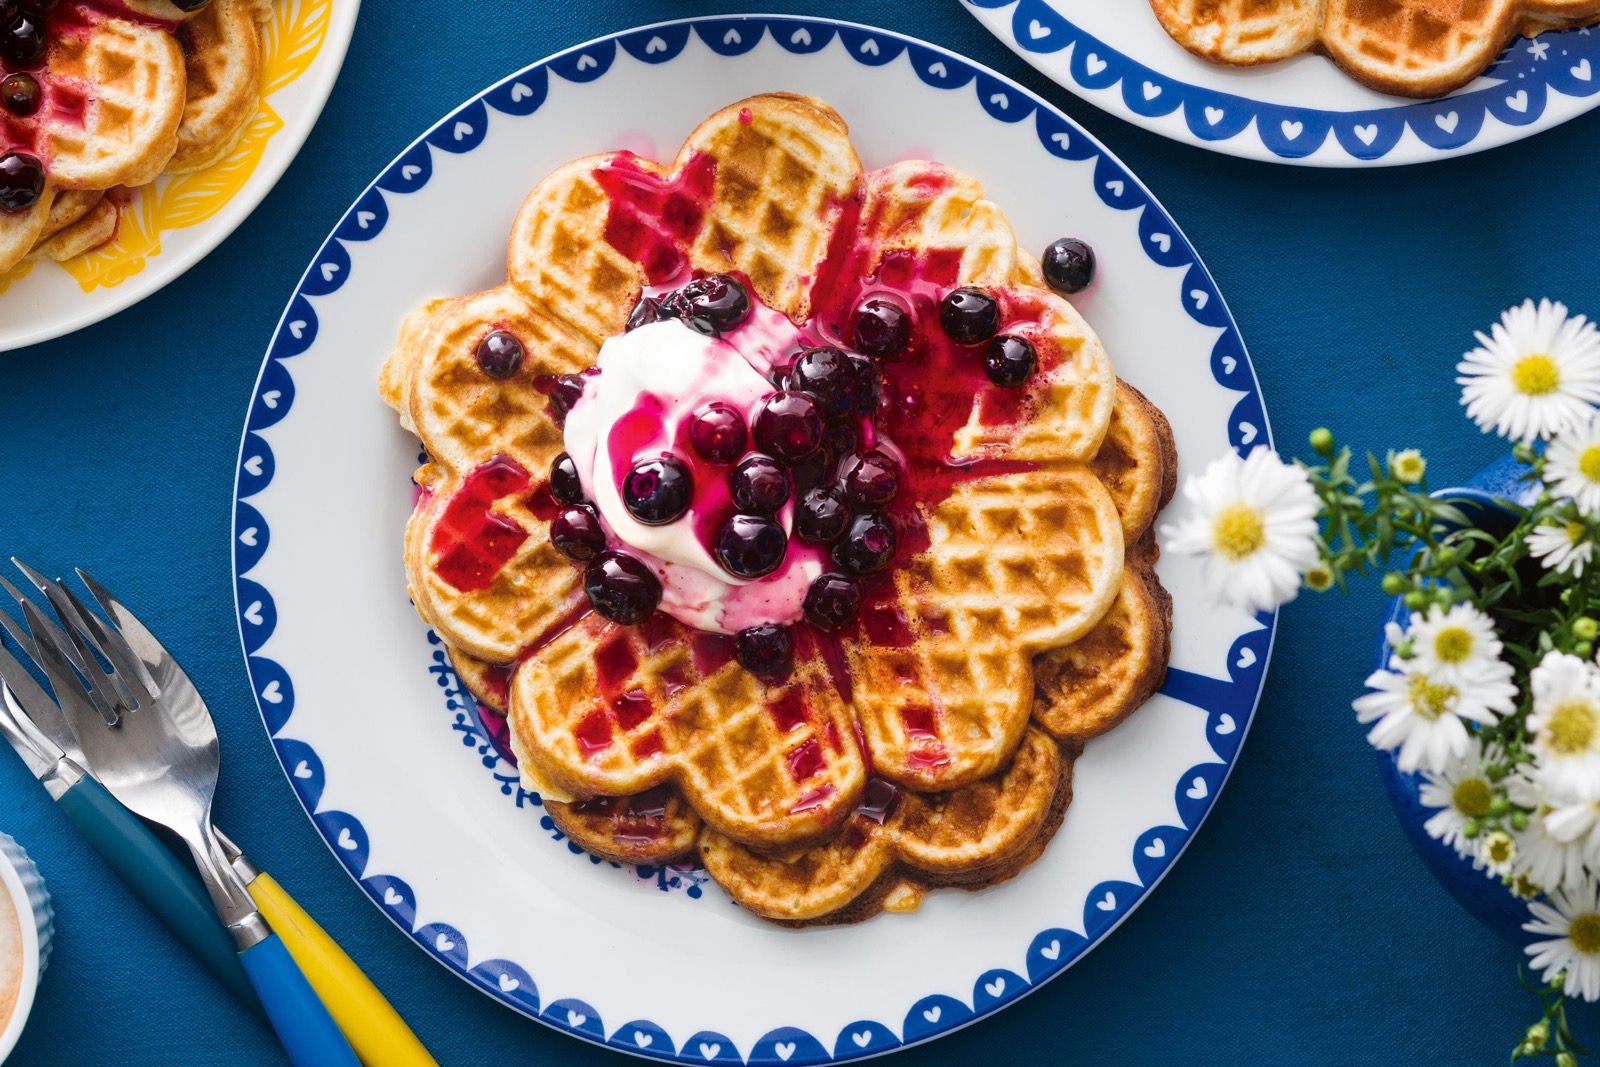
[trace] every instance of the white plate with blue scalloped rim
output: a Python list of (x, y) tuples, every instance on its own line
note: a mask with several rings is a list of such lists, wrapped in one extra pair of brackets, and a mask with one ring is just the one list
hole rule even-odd
[(1204, 605), (1195, 567), (1172, 557), (1160, 569), (1177, 605), (1172, 671), (1163, 692), (1081, 758), (1067, 821), (1041, 861), (1009, 883), (980, 893), (936, 892), (912, 915), (886, 915), (854, 928), (791, 931), (748, 917), (694, 869), (627, 869), (596, 862), (568, 847), (482, 731), (436, 640), (408, 604), (400, 548), (418, 446), (376, 397), (375, 376), (403, 315), (427, 297), (473, 291), (502, 280), (504, 243), (517, 207), (536, 179), (571, 158), (619, 146), (667, 157), (703, 116), (743, 96), (777, 89), (813, 94), (838, 107), (869, 167), (908, 157), (935, 157), (980, 177), (1032, 250), (1065, 233), (1085, 237), (1099, 250), (1100, 278), (1079, 302), (1120, 369), (1169, 413), (1187, 466), (1270, 439), (1258, 387), (1232, 318), (1191, 246), (1147, 190), (1083, 130), (1025, 90), (948, 52), (880, 30), (812, 19), (735, 17), (656, 25), (587, 43), (513, 74), (450, 114), (399, 157), (352, 206), (309, 267), (280, 322), (254, 393), (239, 457), (234, 545), (239, 620), (251, 678), (266, 727), (291, 784), (333, 852), (378, 907), (433, 958), (502, 1003), (582, 1038), (658, 1058), (696, 1062), (806, 1063), (861, 1057), (939, 1036), (1011, 1003), (1078, 959), (1126, 917), (1182, 853), (1221, 789), (1249, 726), (1269, 653), (1274, 618), (1217, 612)]
[(1470, 153), (1513, 142), (1557, 125), (1600, 105), (1600, 30), (1583, 29), (1546, 33), (1533, 40), (1517, 39), (1492, 69), (1459, 91), (1439, 100), (1419, 101), (1382, 94), (1357, 83), (1323, 57), (1310, 54), (1250, 69), (1212, 64), (1187, 52), (1164, 32), (1146, 0), (963, 0), (969, 11), (1008, 46), (1054, 81), (1104, 110), (1172, 139), (1243, 158), (1330, 167), (1403, 165)]

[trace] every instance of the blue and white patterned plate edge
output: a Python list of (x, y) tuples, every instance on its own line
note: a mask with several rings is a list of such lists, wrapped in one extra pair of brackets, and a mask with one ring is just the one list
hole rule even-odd
[(485, 133), (485, 107), (510, 117), (531, 115), (543, 104), (549, 77), (591, 82), (608, 74), (618, 46), (645, 63), (666, 63), (682, 52), (692, 33), (718, 54), (743, 54), (767, 35), (788, 52), (804, 56), (841, 42), (845, 54), (864, 66), (880, 66), (907, 52), (921, 80), (941, 90), (973, 88), (987, 113), (1011, 124), (1032, 117), (1042, 147), (1062, 159), (1095, 159), (1095, 187), (1103, 203), (1118, 211), (1141, 210), (1140, 235), (1145, 254), (1160, 266), (1186, 267), (1182, 304), (1191, 320), (1222, 329), (1211, 358), (1212, 375), (1225, 388), (1241, 393), (1227, 429), (1230, 445), (1243, 453), (1258, 434), (1270, 445), (1271, 436), (1255, 375), (1230, 312), (1186, 238), (1148, 191), (1105, 147), (1045, 101), (1001, 75), (916, 38), (864, 25), (814, 18), (752, 15), (669, 21), (607, 35), (557, 53), (503, 79), (440, 120), (396, 158), (350, 207), (308, 267), (281, 317), (256, 382), (241, 443), (234, 497), (233, 559), (237, 618), (254, 696), (284, 773), (328, 848), (373, 902), (429, 955), (501, 1003), (564, 1032), (632, 1054), (684, 1063), (808, 1064), (866, 1058), (942, 1036), (992, 1014), (1059, 974), (1122, 923), (1182, 855), (1224, 786), (1254, 716), (1275, 632), (1276, 614), (1263, 612), (1229, 649), (1227, 681), (1172, 669), (1162, 692), (1207, 712), (1206, 736), (1217, 759), (1186, 770), (1173, 787), (1182, 826), (1151, 826), (1136, 841), (1134, 865), (1141, 881), (1097, 884), (1084, 904), (1085, 936), (1060, 928), (1044, 929), (1029, 942), (1025, 977), (1004, 969), (985, 970), (974, 982), (971, 1003), (941, 992), (918, 999), (897, 1028), (873, 1020), (850, 1023), (830, 1042), (790, 1026), (759, 1037), (745, 1055), (719, 1034), (703, 1029), (677, 1042), (658, 1025), (639, 1019), (609, 1032), (596, 1010), (579, 1000), (542, 998), (529, 970), (509, 960), (487, 960), (469, 968), (467, 939), (446, 921), (415, 926), (416, 896), (403, 880), (367, 870), (367, 837), (357, 814), (316, 808), (326, 784), (322, 762), (312, 747), (283, 733), (294, 704), (292, 678), (281, 664), (261, 653), (277, 621), (270, 591), (247, 576), (263, 559), (271, 542), (268, 522), (248, 501), (273, 481), (271, 450), (259, 433), (285, 418), (294, 402), (293, 382), (280, 364), (311, 349), (318, 330), (313, 300), (335, 293), (350, 278), (350, 260), (342, 244), (376, 239), (387, 221), (386, 197), (414, 193), (429, 183), (434, 150), (461, 155), (479, 146)]
[[(1285, 106), (1196, 85), (1159, 72), (1081, 29), (1046, 0), (961, 0), (978, 21), (1034, 68), (1090, 103), (1139, 126), (1181, 142), (1247, 159), (1328, 167), (1397, 166), (1469, 154), (1511, 143), (1566, 121), (1600, 105), (1600, 34), (1587, 28), (1542, 34), (1536, 41), (1518, 38), (1487, 75), (1492, 84), (1470, 86), (1438, 101), (1394, 98), (1392, 106), (1345, 111)], [(1558, 58), (1549, 57), (1550, 43), (1560, 40), (1564, 49)], [(1260, 73), (1254, 68), (1238, 84), (1247, 88)]]

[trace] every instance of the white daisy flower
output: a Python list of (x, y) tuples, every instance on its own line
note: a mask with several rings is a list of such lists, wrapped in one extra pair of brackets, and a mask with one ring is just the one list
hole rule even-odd
[(1581, 851), (1584, 862), (1592, 869), (1600, 870), (1600, 802), (1584, 801), (1558, 804), (1542, 815), (1542, 822), (1545, 832), (1557, 841), (1578, 847)]
[(1585, 524), (1572, 520), (1564, 524), (1541, 524), (1528, 534), (1526, 541), (1530, 554), (1541, 561), (1545, 568), (1561, 573), (1571, 573), (1575, 578), (1580, 577), (1593, 556), (1594, 544), (1588, 537)]
[(1422, 481), (1426, 471), (1426, 461), (1420, 451), (1414, 448), (1402, 450), (1392, 454), (1389, 461), (1389, 469), (1392, 476), (1402, 483), (1415, 485)]
[(1578, 836), (1558, 837), (1548, 820), (1553, 810), (1546, 791), (1541, 784), (1520, 771), (1506, 778), (1507, 797), (1515, 804), (1532, 812), (1527, 829), (1514, 834), (1515, 854), (1511, 863), (1511, 871), (1534, 885), (1573, 890), (1581, 887), (1585, 878), (1586, 845)]
[(1543, 299), (1537, 306), (1530, 300), (1505, 312), (1488, 335), (1476, 333), (1479, 347), (1466, 354), (1457, 367), (1466, 413), (1483, 429), (1515, 440), (1530, 441), (1559, 433), (1586, 422), (1600, 397), (1600, 332), (1582, 316), (1569, 317), (1566, 306)]
[(1390, 663), (1393, 669), (1376, 671), (1365, 682), (1373, 690), (1352, 702), (1360, 723), (1376, 723), (1368, 735), (1369, 742), (1381, 750), (1398, 749), (1397, 764), (1404, 773), (1421, 769), (1440, 774), (1452, 761), (1467, 757), (1472, 741), (1464, 719), (1491, 726), (1515, 708), (1516, 689), (1509, 681), (1477, 680), (1465, 688), (1435, 678), (1398, 657)]
[(1522, 926), (1525, 931), (1535, 934), (1551, 935), (1551, 939), (1534, 942), (1526, 947), (1533, 968), (1542, 972), (1542, 980), (1548, 983), (1565, 972), (1564, 992), (1592, 1001), (1600, 998), (1600, 887), (1591, 881), (1578, 891), (1570, 892), (1557, 890), (1549, 893), (1549, 902), (1534, 900), (1527, 905), (1535, 918)]
[(1572, 499), (1580, 511), (1589, 516), (1600, 516), (1600, 417), (1591, 411), (1585, 420), (1555, 437), (1546, 451), (1543, 480), (1556, 495)]
[(1551, 652), (1529, 674), (1534, 706), (1526, 724), (1536, 765), (1535, 777), (1554, 799), (1562, 803), (1600, 800), (1600, 679), (1593, 665), (1570, 654)]
[(1510, 874), (1517, 859), (1518, 852), (1516, 842), (1512, 835), (1502, 830), (1496, 830), (1485, 835), (1482, 839), (1480, 849), (1481, 862), (1487, 873), (1495, 877), (1504, 877)]
[(1495, 632), (1492, 620), (1483, 612), (1470, 604), (1461, 603), (1446, 610), (1437, 605), (1430, 607), (1426, 615), (1412, 613), (1406, 635), (1412, 646), (1412, 657), (1408, 662), (1408, 668), (1424, 671), (1436, 680), (1466, 689), (1482, 684), (1510, 684), (1514, 675), (1513, 667), (1500, 659), (1502, 644)]
[(1270, 609), (1295, 598), (1303, 577), (1321, 558), (1316, 539), (1319, 502), (1304, 470), (1283, 460), (1265, 446), (1259, 446), (1244, 460), (1231, 453), (1211, 462), (1199, 477), (1189, 479), (1183, 490), (1193, 512), (1181, 523), (1164, 527), (1161, 533), (1170, 550), (1203, 558), (1206, 589), (1213, 599), (1253, 611)]
[(1486, 816), (1493, 798), (1493, 787), (1481, 769), (1482, 749), (1479, 740), (1471, 737), (1465, 755), (1451, 760), (1439, 771), (1424, 771), (1418, 798), (1424, 806), (1439, 810), (1423, 824), (1430, 836), (1455, 849), (1458, 854), (1473, 859), (1476, 866), (1481, 866), (1477, 842), (1464, 836), (1464, 829), (1468, 821)]

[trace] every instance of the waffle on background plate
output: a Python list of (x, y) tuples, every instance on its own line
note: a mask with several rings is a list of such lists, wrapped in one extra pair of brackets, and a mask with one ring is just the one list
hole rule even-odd
[[(1171, 607), (1155, 576), (1151, 522), (1174, 488), (1177, 457), (1162, 413), (1116, 376), (1097, 338), (1066, 300), (1043, 287), (1038, 262), (1020, 251), (1004, 215), (972, 178), (923, 160), (863, 172), (842, 119), (819, 100), (771, 93), (734, 104), (700, 124), (670, 166), (617, 153), (577, 160), (550, 174), (527, 199), (511, 232), (506, 284), (483, 293), (427, 303), (408, 317), (380, 376), (380, 392), (422, 440), (430, 460), (416, 473), (422, 496), (405, 533), (408, 585), (418, 611), (446, 642), (463, 682), (488, 706), (504, 709), (519, 769), (561, 828), (592, 853), (634, 863), (697, 856), (732, 897), (760, 916), (786, 923), (842, 922), (914, 907), (930, 887), (991, 885), (1040, 855), (1071, 800), (1071, 766), (1087, 739), (1118, 724), (1151, 693), (1165, 673)], [(625, 325), (644, 289), (690, 273), (740, 273), (762, 302), (798, 322), (838, 323), (870, 287), (897, 279), (913, 309), (913, 357), (883, 367), (886, 395), (918, 392), (915, 416), (887, 406), (880, 420), (912, 470), (958, 475), (915, 479), (893, 506), (903, 545), (887, 578), (876, 579), (861, 618), (832, 637), (798, 624), (794, 670), (784, 681), (762, 681), (734, 661), (729, 640), (699, 633), (657, 611), (641, 625), (621, 626), (588, 611), (581, 571), (551, 546), (545, 474), (565, 443), (547, 394), (554, 377), (581, 372)], [(1038, 368), (1019, 390), (970, 386), (939, 360), (978, 358), (939, 339), (936, 295), (962, 284), (995, 293), (1010, 332), (1034, 345)], [(511, 333), (527, 356), (508, 377), (486, 376), (474, 354), (490, 330)]]
[(1516, 36), (1591, 24), (1600, 18), (1600, 0), (1150, 0), (1162, 27), (1181, 45), (1203, 59), (1222, 64), (1244, 66), (1268, 63), (1309, 51), (1323, 52), (1355, 79), (1383, 93), (1422, 98), (1440, 97), (1463, 87), (1486, 70)]
[[(39, 63), (22, 69), (38, 85), (40, 102), (30, 115), (5, 115), (12, 150), (25, 152), (44, 163), (43, 190), (30, 207), (0, 213), (0, 275), (27, 258), (70, 259), (113, 239), (130, 191), (165, 173), (184, 173), (208, 166), (234, 148), (254, 112), (260, 91), (261, 37), (273, 0), (214, 0), (195, 12), (184, 12), (164, 0), (132, 0), (120, 6), (81, 6), (66, 0), (44, 22), (47, 50)], [(14, 72), (0, 59), (0, 77)]]

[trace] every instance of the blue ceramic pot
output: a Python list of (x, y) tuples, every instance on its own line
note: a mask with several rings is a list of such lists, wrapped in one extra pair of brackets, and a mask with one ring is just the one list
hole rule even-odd
[[(1421, 776), (1400, 772), (1392, 752), (1378, 752), (1385, 785), (1400, 822), (1416, 852), (1448, 892), (1471, 914), (1499, 935), (1520, 946), (1534, 939), (1521, 928), (1531, 917), (1526, 903), (1514, 896), (1496, 879), (1487, 876), (1449, 847), (1430, 837), (1423, 825), (1436, 811), (1420, 802)], [(1509, 525), (1514, 519), (1497, 501), (1507, 500), (1520, 504), (1531, 504), (1538, 491), (1532, 484), (1518, 480), (1528, 469), (1507, 456), (1486, 468), (1464, 486), (1440, 490), (1435, 495), (1456, 504), (1476, 526), (1491, 530)], [(1391, 602), (1383, 622), (1404, 622), (1409, 614), (1399, 597)], [(1374, 665), (1385, 667), (1390, 655), (1380, 626)]]

